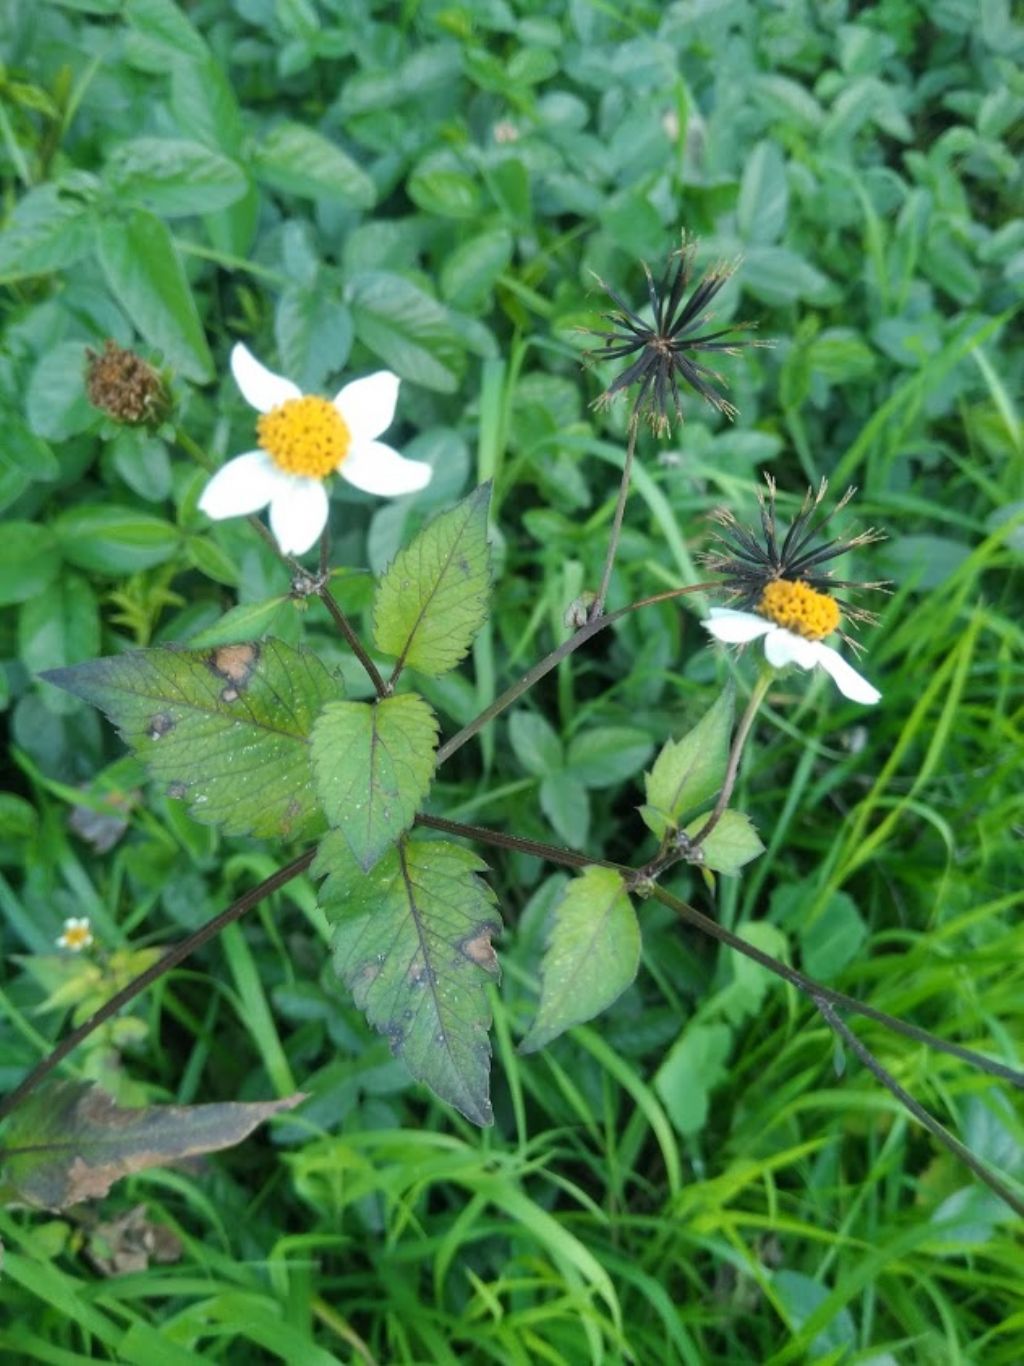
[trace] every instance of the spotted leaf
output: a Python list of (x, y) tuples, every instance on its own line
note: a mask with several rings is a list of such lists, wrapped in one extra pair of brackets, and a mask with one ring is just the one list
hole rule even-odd
[(162, 1105), (131, 1109), (117, 1106), (112, 1098), (88, 1081), (52, 1080), (19, 1106), (5, 1127), (0, 1155), (0, 1198), (52, 1209), (65, 1209), (87, 1199), (102, 1197), (116, 1181), (130, 1174), (238, 1144), (269, 1117), (295, 1107), (306, 1097), (300, 1093), (270, 1101), (208, 1104), (195, 1106)]
[(491, 577), (490, 556), (486, 532), (491, 486), (487, 482), (450, 510), (433, 519), (394, 560), (380, 580), (374, 606), (375, 639), (379, 649), (398, 658), (399, 666), (408, 665), (434, 677), (450, 670), (466, 655), (477, 631), (486, 619)]
[(402, 838), (367, 875), (358, 870), (342, 832), (332, 830), (321, 842), (312, 875), (325, 879), (319, 901), (334, 923), (334, 967), (372, 1026), (389, 1039), (393, 1053), (404, 1060), (412, 1075), (478, 1125), (493, 1122), (489, 1093), (490, 1047), (487, 1032), (492, 1018), (486, 988), (500, 973), (491, 940), (501, 930), (492, 892), (477, 875), (486, 866), (471, 852), (448, 842)]
[(314, 770), (320, 797), (328, 823), (341, 829), (361, 867), (367, 872), (411, 824), (428, 791), (433, 772), (438, 727), (432, 708), (419, 695), (408, 693), (371, 703), (341, 701), (328, 703), (314, 726), (312, 739)]
[(187, 800), (192, 815), (200, 822), (219, 825), (228, 835), (305, 836), (323, 828), (313, 781), (310, 740), (313, 723), (324, 704), (342, 696), (341, 686), (313, 654), (269, 638), (261, 642), (226, 645), (203, 651), (169, 648), (131, 652), (44, 673), (43, 678), (102, 709), (169, 795)]

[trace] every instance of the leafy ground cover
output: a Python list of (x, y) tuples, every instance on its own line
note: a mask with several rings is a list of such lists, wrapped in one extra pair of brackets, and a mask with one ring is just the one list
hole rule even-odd
[[(226, 369), (236, 339), (315, 392), (384, 365), (404, 380), (394, 441), (435, 472), (422, 494), (383, 503), (342, 484), (333, 494), (334, 591), (369, 639), (370, 580), (428, 518), (490, 478), (494, 606), (466, 667), (422, 688), (450, 734), (566, 635), (565, 606), (599, 579), (623, 456), (626, 410), (589, 408), (612, 371), (584, 374), (579, 359), (603, 306), (595, 274), (634, 299), (684, 229), (700, 238), (701, 263), (744, 255), (719, 317), (754, 318), (777, 345), (728, 361), (735, 424), (693, 399), (669, 440), (644, 433), (609, 605), (695, 581), (716, 505), (751, 519), (762, 470), (771, 469), (790, 515), (809, 483), (858, 484), (857, 517), (888, 532), (854, 567), (893, 582), (863, 659), (884, 700), (868, 713), (798, 674), (772, 693), (739, 787), (767, 852), (712, 895), (692, 872), (669, 884), (756, 944), (886, 1011), (1016, 1063), (1024, 1018), (1020, 897), (1024, 437), (1018, 412), (1024, 221), (1020, 216), (1021, 30), (1004, 3), (598, 5), (577, 0), (454, 5), (132, 0), (4, 6), (0, 165), (4, 177), (0, 637), (10, 779), (0, 801), (0, 901), (4, 930), (0, 1083), (6, 1092), (73, 1021), (303, 846), (218, 835), (147, 778), (92, 709), (37, 680), (40, 672), (159, 642), (206, 648), (262, 635), (313, 647), (361, 698), (367, 682), (317, 606), (292, 600), (286, 571), (242, 521), (212, 524), (197, 508), (207, 469), (251, 445), (251, 418)], [(799, 997), (647, 903), (638, 981), (606, 1016), (525, 1057), (515, 1051), (533, 1018), (546, 915), (567, 877), (523, 853), (488, 854), (504, 926), (495, 1013), (494, 1126), (481, 1131), (416, 1087), (337, 981), (312, 882), (293, 881), (140, 1000), (71, 1060), (70, 1075), (102, 1080), (123, 1105), (311, 1097), (228, 1155), (130, 1176), (98, 1207), (1, 1213), (0, 1346), (11, 1361), (240, 1362), (1019, 1362), (1024, 1340), (1020, 1226), (907, 1118)], [(629, 863), (643, 857), (642, 774), (657, 746), (692, 722), (729, 671), (749, 690), (752, 668), (707, 648), (697, 603), (636, 613), (578, 652), (445, 768), (431, 798), (445, 815)], [(1010, 1179), (1024, 1176), (1020, 1098), (963, 1064), (861, 1022), (856, 1029), (907, 1088)], [(157, 430), (116, 424), (87, 402), (83, 364), (112, 337), (167, 372), (173, 421)], [(88, 916), (96, 943), (82, 955), (54, 951), (65, 918)]]

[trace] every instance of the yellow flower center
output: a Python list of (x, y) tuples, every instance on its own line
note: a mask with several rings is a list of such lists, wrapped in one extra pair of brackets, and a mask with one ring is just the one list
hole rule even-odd
[(92, 941), (91, 929), (87, 926), (72, 926), (65, 929), (61, 937), (61, 941), (66, 948), (77, 951), (89, 945)]
[(840, 607), (830, 596), (816, 591), (804, 582), (779, 579), (767, 584), (756, 607), (757, 612), (782, 627), (811, 640), (819, 640), (836, 629), (840, 620)]
[(338, 467), (345, 458), (351, 442), (350, 431), (334, 404), (319, 396), (304, 396), (287, 400), (259, 418), (257, 425), (259, 443), (280, 469), (289, 474), (322, 479)]

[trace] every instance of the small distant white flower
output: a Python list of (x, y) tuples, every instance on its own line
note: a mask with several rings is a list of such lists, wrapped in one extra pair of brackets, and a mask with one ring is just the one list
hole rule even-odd
[(57, 938), (56, 943), (59, 947), (75, 952), (79, 952), (91, 946), (94, 941), (94, 937), (91, 931), (91, 924), (89, 917), (72, 917), (65, 919), (62, 934)]
[(872, 704), (879, 701), (881, 694), (846, 661), (834, 648), (780, 626), (775, 622), (755, 613), (725, 608), (712, 608), (703, 626), (716, 638), (727, 643), (744, 643), (763, 638), (766, 661), (777, 669), (791, 664), (807, 671), (819, 665), (830, 675), (843, 695), (862, 704)]
[(345, 385), (332, 400), (303, 394), (295, 383), (268, 370), (240, 343), (231, 352), (231, 370), (244, 397), (261, 415), (256, 425), (259, 448), (233, 458), (212, 477), (199, 500), (199, 508), (214, 520), (250, 514), (270, 505), (270, 526), (284, 554), (303, 554), (316, 542), (328, 520), (328, 500), (323, 481), (335, 471), (356, 488), (375, 495), (393, 497), (421, 490), (433, 474), (428, 464), (407, 459), (378, 439), (393, 421), (400, 380), (389, 371), (380, 371)]

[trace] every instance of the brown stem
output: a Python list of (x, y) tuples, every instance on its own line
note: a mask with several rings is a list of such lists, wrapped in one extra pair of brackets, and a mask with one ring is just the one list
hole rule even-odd
[[(57, 1045), (52, 1052), (6, 1097), (0, 1100), (0, 1120), (22, 1100), (71, 1052), (93, 1032), (155, 981), (266, 896), (308, 868), (315, 857), (315, 850), (311, 850), (271, 876), (172, 949), (148, 969), (130, 982), (92, 1016)], [(568, 642), (540, 663), (536, 677), (540, 677), (580, 644), (599, 630), (632, 611), (709, 587), (703, 584), (663, 592), (644, 599), (585, 627)], [(489, 719), (505, 707), (492, 705), (478, 720), (481, 725), (467, 727), (456, 735), (438, 755), (438, 766), (461, 746)], [(435, 818), (420, 817), (421, 822), (452, 833), (479, 832), (468, 837), (483, 837), (494, 834), (477, 827), (463, 827)], [(336, 611), (338, 624), (352, 629), (331, 595), (327, 592), (324, 604)], [(368, 671), (379, 691), (387, 686), (367, 656)], [(581, 866), (592, 861), (563, 850), (563, 859), (572, 861), (569, 866)], [(540, 857), (555, 857), (549, 846), (536, 845), (535, 850)], [(507, 694), (497, 701), (507, 706), (515, 698)]]
[(570, 867), (579, 868), (597, 865), (614, 868), (618, 865), (597, 860), (571, 850), (477, 826), (420, 813), (416, 816), (416, 824), (512, 851), (525, 853)]
[(370, 679), (378, 698), (384, 698), (391, 695), (392, 689), (382, 676), (362, 644), (347, 618), (328, 588), (326, 580), (322, 580), (316, 592)]
[[(1024, 1086), (1024, 1076), (967, 1050), (937, 1038), (827, 988), (750, 945), (665, 893), (658, 898), (686, 913), (685, 918), (705, 929), (714, 926), (716, 937), (795, 986), (808, 996), (831, 1028), (907, 1110), (931, 1134), (1015, 1212), (1024, 1217), (1024, 1200), (1019, 1199), (1004, 1182), (908, 1093), (838, 1016), (832, 1002), (843, 1004), (898, 1031), (918, 1039), (1013, 1082), (1016, 1086)], [(574, 868), (596, 863), (628, 874), (633, 871), (601, 860), (589, 860), (575, 852), (489, 830), (436, 818), (419, 816), (418, 823), (464, 837), (534, 855)], [(663, 889), (655, 888), (655, 897)]]
[[(873, 1020), (894, 1032), (959, 1059), (1018, 1088), (1024, 1089), (1024, 1073), (929, 1032), (818, 982), (752, 945), (660, 887), (656, 887), (651, 894), (677, 913), (683, 919), (710, 937), (740, 953), (796, 988), (817, 1003), (821, 1000)], [(576, 869), (592, 866), (606, 867), (621, 873), (626, 882), (636, 870), (611, 861), (591, 858), (575, 851), (481, 827), (420, 813), (417, 824), (492, 846), (530, 854), (562, 866)]]
[(602, 617), (605, 602), (619, 542), (625, 507), (630, 487), (632, 466), (639, 423), (638, 413), (634, 412), (630, 418), (628, 439), (623, 469), (601, 581), (596, 598), (588, 614), (591, 621), (597, 621)]
[[(328, 588), (327, 565), (328, 538), (325, 531), (320, 537), (320, 570), (317, 580), (317, 592), (350, 647), (369, 677), (379, 698), (390, 695), (391, 690), (387, 685)], [(308, 573), (296, 559), (282, 551), (272, 533), (255, 514), (249, 514), (247, 521), (268, 546), (282, 561), (295, 579), (309, 578)], [(202, 448), (182, 427), (175, 432), (176, 441), (207, 471), (212, 472), (214, 466)]]
[(653, 897), (675, 911), (682, 919), (713, 939), (733, 949), (788, 983), (812, 999), (817, 997), (874, 1021), (895, 1032), (968, 1063), (989, 1075), (996, 1076), (1017, 1088), (1024, 1089), (1024, 1072), (1016, 1070), (886, 1013), (841, 992), (827, 987), (759, 949), (659, 886), (655, 886), (650, 893)]
[(736, 731), (728, 758), (723, 784), (714, 807), (703, 826), (688, 842), (690, 849), (698, 848), (715, 829), (726, 809), (734, 788), (744, 747), (757, 712), (772, 682), (773, 674), (766, 669), (758, 678)]
[(936, 1119), (908, 1092), (899, 1083), (857, 1037), (837, 1014), (830, 1002), (819, 995), (812, 995), (812, 1000), (829, 1026), (869, 1070), (931, 1135), (956, 1157), (982, 1182), (1001, 1198), (1019, 1216), (1024, 1217), (1024, 1201), (1008, 1188), (998, 1177), (940, 1122)]
[(222, 912), (179, 943), (172, 946), (162, 957), (113, 996), (81, 1025), (60, 1041), (48, 1055), (21, 1081), (17, 1087), (0, 1101), (0, 1120), (7, 1115), (86, 1038), (150, 985), (258, 903), (305, 871), (313, 861), (315, 850), (310, 850), (280, 869), (240, 897)]
[(490, 722), (508, 708), (525, 692), (594, 635), (636, 610), (693, 593), (706, 591), (716, 586), (715, 582), (706, 582), (669, 590), (648, 597), (596, 619), (589, 621), (564, 642), (533, 666), (483, 711), (438, 750), (437, 759), (438, 766), (444, 762)]

